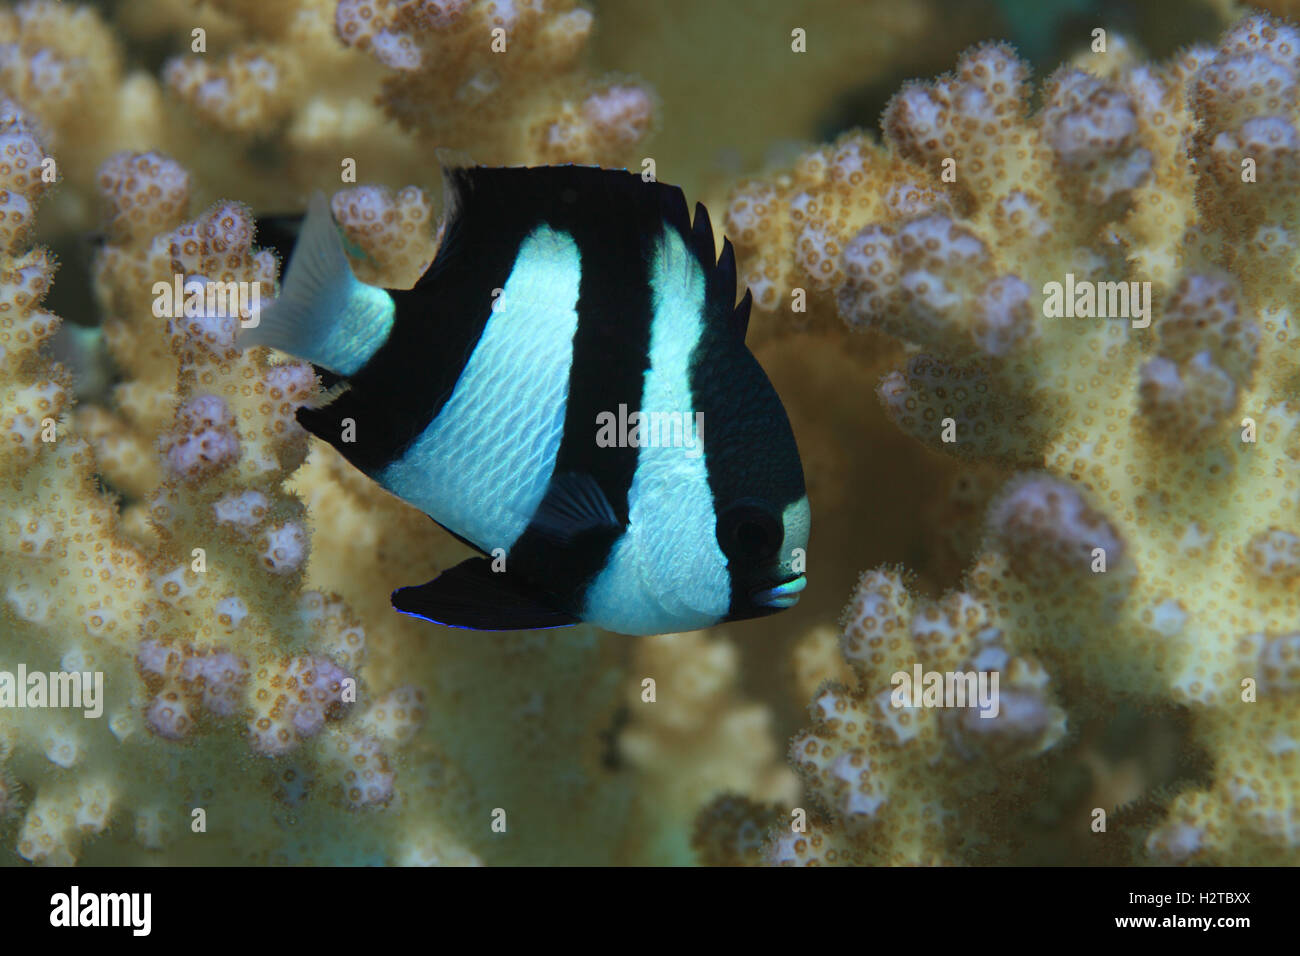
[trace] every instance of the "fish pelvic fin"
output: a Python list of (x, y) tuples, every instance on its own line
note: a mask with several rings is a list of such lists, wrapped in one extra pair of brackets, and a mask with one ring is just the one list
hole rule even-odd
[(353, 273), (325, 196), (318, 191), (312, 199), (278, 296), (262, 311), (258, 325), (242, 329), (237, 343), (242, 347), (267, 345), (346, 377), (355, 374), (387, 340), (396, 311), (392, 297), (386, 290), (362, 283)]

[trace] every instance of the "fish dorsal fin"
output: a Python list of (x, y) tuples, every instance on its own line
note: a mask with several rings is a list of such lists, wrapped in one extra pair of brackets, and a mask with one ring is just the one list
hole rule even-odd
[(621, 530), (622, 524), (598, 482), (589, 474), (572, 472), (554, 476), (546, 494), (535, 512), (530, 526), (544, 538), (554, 543), (567, 546), (584, 533), (603, 530)]
[(729, 239), (724, 237), (722, 251), (717, 262), (717, 278), (720, 286), (730, 291), (733, 301), (736, 284), (736, 264), (734, 248)]
[[(715, 278), (718, 289), (717, 293), (725, 302), (734, 302), (736, 283), (736, 264), (734, 248), (729, 240), (724, 237), (722, 251), (718, 261)], [(751, 291), (747, 288), (740, 302), (734, 306), (729, 315), (731, 330), (737, 339), (743, 343), (746, 336), (752, 300)]]
[(717, 264), (715, 257), (716, 251), (712, 227), (707, 210), (702, 203), (696, 202), (695, 212), (691, 238), (693, 251), (696, 256), (709, 272), (713, 271)]
[(752, 292), (747, 288), (743, 297), (732, 312), (732, 329), (738, 340), (743, 342), (746, 337), (752, 302)]
[(707, 278), (706, 309), (714, 322), (724, 323), (729, 333), (743, 343), (746, 334), (752, 297), (747, 288), (745, 296), (738, 305), (735, 301), (737, 274), (735, 252), (730, 240), (724, 237), (721, 254), (715, 259), (714, 236), (707, 209), (697, 202), (690, 241), (692, 251), (703, 267)]
[(423, 585), (397, 589), (391, 596), (392, 606), (400, 612), (450, 627), (484, 630), (528, 630), (567, 626), (579, 623), (576, 617), (540, 602), (520, 588), (508, 572), (494, 572), (492, 559), (480, 557), (469, 559), (445, 571), (436, 578)]
[(571, 164), (539, 167), (452, 166), (444, 168), (443, 211), (444, 234), (437, 257), (416, 286), (432, 281), (446, 262), (456, 256), (465, 224), (472, 220), (495, 223), (496, 227), (530, 225), (545, 222), (562, 229), (575, 219), (585, 219), (598, 226), (607, 221), (610, 228), (653, 227), (655, 218), (679, 231), (702, 266), (711, 274), (717, 267), (713, 232), (707, 209), (697, 202), (693, 219), (681, 188), (622, 169), (606, 169), (594, 166)]

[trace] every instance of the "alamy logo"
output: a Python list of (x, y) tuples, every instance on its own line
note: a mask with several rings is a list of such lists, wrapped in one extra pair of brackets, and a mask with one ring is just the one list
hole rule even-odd
[(28, 672), (24, 663), (20, 664), (16, 672), (0, 671), (0, 708), (67, 708), (82, 709), (86, 718), (100, 718), (103, 711), (103, 690), (104, 676), (102, 672)]
[(257, 281), (247, 282), (240, 281), (226, 282), (195, 278), (185, 279), (183, 275), (175, 274), (171, 283), (161, 281), (154, 283), (151, 290), (154, 297), (153, 316), (160, 318), (193, 318), (205, 316), (226, 317), (238, 317), (242, 328), (256, 328), (260, 321), (261, 283)]
[(999, 712), (999, 671), (979, 671), (951, 672), (924, 671), (920, 663), (915, 663), (912, 673), (897, 671), (890, 678), (894, 687), (889, 698), (894, 708), (954, 708), (977, 707), (981, 718), (996, 718)]
[(135, 936), (148, 936), (151, 930), (151, 894), (146, 892), (118, 893), (81, 893), (78, 885), (73, 885), (68, 893), (56, 893), (51, 898), (50, 925), (56, 927), (131, 927)]
[(612, 411), (599, 412), (596, 417), (597, 432), (596, 443), (598, 447), (673, 447), (686, 448), (686, 458), (698, 458), (703, 452), (704, 413), (637, 411), (628, 413), (627, 404), (619, 404), (617, 415)]
[(1043, 313), (1046, 318), (1129, 318), (1133, 328), (1147, 328), (1151, 322), (1151, 281), (1094, 282), (1089, 280), (1076, 280), (1073, 273), (1066, 273), (1065, 282), (1048, 282), (1043, 287), (1044, 300)]

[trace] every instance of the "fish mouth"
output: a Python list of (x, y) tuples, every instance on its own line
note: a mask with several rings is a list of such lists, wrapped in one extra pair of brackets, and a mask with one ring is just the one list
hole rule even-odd
[(759, 606), (777, 609), (784, 609), (794, 606), (798, 602), (800, 592), (806, 587), (806, 577), (802, 574), (775, 586), (755, 591), (752, 595), (753, 603)]

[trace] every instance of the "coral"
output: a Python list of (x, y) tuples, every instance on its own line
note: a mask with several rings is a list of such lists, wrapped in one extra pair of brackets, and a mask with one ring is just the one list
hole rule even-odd
[(360, 186), (336, 193), (332, 205), (333, 216), (359, 255), (350, 256), (354, 272), (363, 281), (391, 288), (408, 288), (414, 285), (432, 261), (440, 235), (435, 235), (432, 226), (432, 203), (419, 188), (408, 187), (395, 194), (383, 187)]
[(66, 176), (80, 187), (89, 185), (102, 158), (135, 142), (160, 138), (160, 102), (156, 84), (145, 73), (126, 73), (119, 43), (94, 9), (43, 0), (28, 0), (0, 13), (0, 92), (20, 103), (50, 149), (58, 154)]
[(773, 807), (757, 803), (747, 798), (727, 794), (715, 799), (697, 815), (692, 845), (702, 865), (721, 866), (757, 866), (763, 864), (763, 849), (768, 819), (777, 811)]
[[(929, 864), (949, 862), (994, 862), (1021, 849), (1030, 834), (1015, 818), (990, 812), (997, 803), (1025, 802), (1042, 787), (1043, 769), (1028, 761), (1056, 744), (1065, 733), (1065, 715), (1056, 702), (1050, 676), (1037, 660), (1011, 652), (986, 603), (976, 595), (953, 591), (941, 601), (917, 600), (895, 570), (865, 573), (845, 615), (839, 648), (855, 679), (848, 683), (822, 682), (810, 707), (818, 723), (791, 742), (791, 757), (833, 827), (818, 819), (807, 832), (793, 828), (777, 836), (771, 848), (773, 862), (846, 862), (888, 864)], [(898, 699), (893, 674), (911, 672), (917, 663), (927, 672), (999, 672), (998, 710), (986, 714), (971, 706), (953, 711), (923, 707), (916, 686)]]
[(229, 133), (244, 134), (277, 125), (289, 115), (301, 94), (301, 81), (294, 74), (292, 61), (287, 61), (275, 51), (251, 46), (235, 51), (214, 64), (206, 58), (178, 58), (169, 62), (163, 72), (163, 81), (203, 122)]
[[(251, 246), (253, 223), (245, 208), (225, 202), (185, 222), (185, 175), (167, 158), (154, 155), (118, 157), (100, 177), (114, 227), (100, 262), (109, 340), (120, 366), (150, 371), (119, 391), (121, 412), (99, 409), (94, 443), (105, 448), (97, 466), (88, 443), (69, 431), (60, 371), (36, 353), (57, 322), (38, 308), (50, 269), (43, 251), (14, 254), (21, 235), (10, 232), (5, 272), (7, 431), (5, 466), (23, 510), (9, 510), (3, 571), (9, 632), (5, 653), (32, 666), (104, 673), (104, 717), (76, 721), (34, 710), (6, 720), (6, 761), (32, 796), (15, 838), (18, 852), (33, 862), (67, 863), (90, 849), (86, 841), (112, 826), (134, 828), (137, 844), (195, 859), (219, 859), (236, 847), (201, 835), (233, 832), (226, 807), (275, 798), (249, 793), (237, 768), (291, 756), (316, 793), (298, 812), (333, 815), (401, 801), (392, 752), (410, 738), (422, 712), (415, 687), (371, 695), (360, 675), (366, 652), (365, 629), (341, 599), (303, 587), (309, 537), (301, 503), (277, 486), (305, 457), (307, 442), (291, 413), (315, 388), (310, 368), (241, 353), (232, 344), (241, 313), (207, 306), (159, 308), (155, 282), (167, 288), (178, 275), (198, 284), (275, 282), (275, 259)], [(96, 467), (115, 484), (142, 492), (150, 533), (147, 541), (129, 541), (118, 526), (113, 500), (93, 487)], [(8, 196), (32, 206), (43, 185), (13, 162), (3, 170)], [(38, 159), (43, 153), (25, 120), (10, 108), (7, 134), (17, 157)], [(155, 486), (140, 489), (141, 469), (112, 467), (148, 450), (147, 434), (158, 433)], [(284, 860), (323, 850), (282, 840), (241, 849)], [(210, 830), (187, 831), (180, 821), (198, 807), (210, 812)]]
[(654, 95), (640, 84), (608, 80), (591, 84), (574, 71), (594, 21), (591, 12), (564, 0), (551, 4), (517, 4), (510, 0), (470, 3), (453, 0), (341, 0), (336, 12), (335, 31), (345, 45), (367, 53), (388, 68), (382, 97), (386, 110), (406, 128), (416, 130), (431, 144), (493, 142), (504, 144), (491, 154), (476, 157), (480, 162), (498, 163), (507, 159), (546, 162), (583, 161), (608, 163), (626, 157), (627, 151), (648, 133), (654, 122)]
[[(816, 724), (796, 738), (791, 753), (822, 815), (812, 835), (780, 834), (768, 848), (774, 860), (970, 861), (1016, 845), (1015, 834), (970, 817), (956, 794), (992, 790), (1010, 805), (1025, 804), (1022, 782), (1051, 763), (1037, 751), (1060, 746), (1056, 706), (1082, 727), (1129, 701), (1147, 709), (1187, 708), (1185, 752), (1204, 754), (1211, 782), (1186, 785), (1147, 834), (1133, 821), (1123, 838), (1105, 837), (1111, 857), (1184, 861), (1295, 862), (1300, 832), (1290, 731), (1300, 714), (1287, 676), (1299, 614), (1292, 549), (1300, 520), (1300, 365), (1294, 345), (1294, 176), (1300, 36), (1292, 26), (1257, 15), (1232, 26), (1216, 48), (1195, 47), (1162, 67), (1086, 55), (1046, 78), (1040, 109), (1029, 111), (1028, 67), (1002, 44), (964, 54), (953, 74), (902, 88), (882, 116), (883, 144), (855, 134), (804, 155), (788, 172), (738, 185), (726, 221), (760, 306), (786, 314), (795, 288), (806, 290), (810, 310), (837, 311), (850, 330), (872, 329), (903, 341), (915, 353), (877, 387), (882, 406), (901, 428), (941, 453), (1024, 468), (988, 507), (983, 543), (961, 589), (924, 608), (892, 571), (869, 572), (850, 606), (842, 651), (857, 680), (838, 683), (827, 663), (796, 665), (827, 678), (812, 704)], [(983, 653), (986, 640), (1000, 658), (1007, 714), (1029, 722), (1009, 736), (977, 721), (911, 720), (879, 703), (890, 674), (921, 662), (929, 670), (962, 670)], [(981, 745), (1015, 743), (1014, 768), (972, 756), (971, 728), (982, 726)]]
[[(90, 228), (96, 221), (92, 198), (98, 168), (119, 152), (164, 149), (201, 183), (203, 202), (234, 194), (256, 208), (282, 212), (305, 205), (307, 190), (357, 181), (435, 187), (439, 181), (434, 149), (446, 146), (478, 161), (500, 163), (568, 161), (631, 163), (633, 149), (655, 126), (655, 98), (647, 86), (628, 77), (593, 75), (582, 61), (594, 15), (570, 2), (534, 3), (295, 0), (273, 3), (220, 2), (205, 4), (201, 18), (180, 4), (125, 5), (110, 24), (97, 9), (51, 0), (27, 0), (0, 14), (0, 93), (21, 103), (63, 163), (67, 186), (46, 211), (46, 220), (68, 228)], [(176, 50), (155, 74), (126, 66), (122, 37), (154, 45), (166, 40)], [(268, 164), (261, 146), (272, 138), (284, 155)], [(505, 30), (502, 52), (494, 52), (493, 29)]]
[(782, 762), (770, 728), (770, 714), (763, 706), (743, 700), (736, 687), (738, 659), (734, 645), (724, 636), (708, 638), (701, 631), (648, 638), (640, 642), (630, 673), (640, 681), (629, 685), (626, 706), (631, 716), (617, 744), (622, 758), (646, 777), (642, 789), (643, 817), (637, 825), (640, 857), (667, 863), (690, 862), (686, 846), (668, 841), (684, 841), (688, 835), (675, 831), (674, 821), (691, 818), (720, 793), (746, 794), (749, 799), (776, 803), (792, 800), (797, 792), (794, 778)]
[(740, 172), (758, 167), (804, 143), (825, 138), (827, 129), (868, 120), (873, 114), (859, 107), (865, 91), (892, 89), (902, 77), (946, 64), (957, 50), (986, 33), (988, 24), (955, 14), (951, 5), (925, 0), (900, 3), (889, 0), (800, 0), (753, 0), (743, 5), (664, 0), (652, 6), (623, 3), (596, 6), (597, 22), (590, 42), (596, 62), (651, 80), (663, 120), (641, 155), (655, 159), (659, 178), (682, 185), (690, 196), (724, 189)]
[[(5, 476), (14, 496), (5, 511), (3, 562), (4, 668), (101, 672), (105, 686), (102, 720), (39, 710), (6, 711), (0, 726), (3, 829), (20, 857), (36, 863), (141, 862), (156, 854), (187, 862), (381, 862), (424, 865), (590, 859), (593, 845), (613, 859), (632, 811), (626, 780), (601, 765), (606, 744), (591, 728), (609, 724), (619, 699), (622, 649), (584, 628), (556, 639), (532, 636), (430, 642), (425, 624), (394, 614), (386, 603), (394, 582), (416, 573), (432, 577), (462, 549), (320, 445), (313, 455), (292, 411), (313, 398), (317, 382), (309, 366), (234, 347), (236, 332), (274, 292), (279, 263), (254, 243), (255, 222), (246, 206), (222, 201), (193, 216), (189, 210), (192, 173), (156, 151), (110, 156), (97, 177), (108, 229), (94, 269), (106, 345), (123, 376), (107, 403), (71, 409), (70, 377), (38, 351), (59, 323), (39, 306), (52, 270), (45, 250), (21, 251), (41, 192), (43, 146), (27, 117), (7, 103), (5, 116), (3, 301)], [(419, 190), (366, 186), (332, 197), (358, 265), (378, 280), (410, 284), (428, 263), (435, 238), (430, 203)], [(533, 800), (535, 782), (545, 776), (556, 804)], [(357, 596), (368, 622), (358, 615), (336, 591)], [(496, 722), (499, 739), (485, 744), (479, 730)], [(563, 806), (570, 836), (549, 815)], [(518, 774), (525, 751), (533, 769)]]

